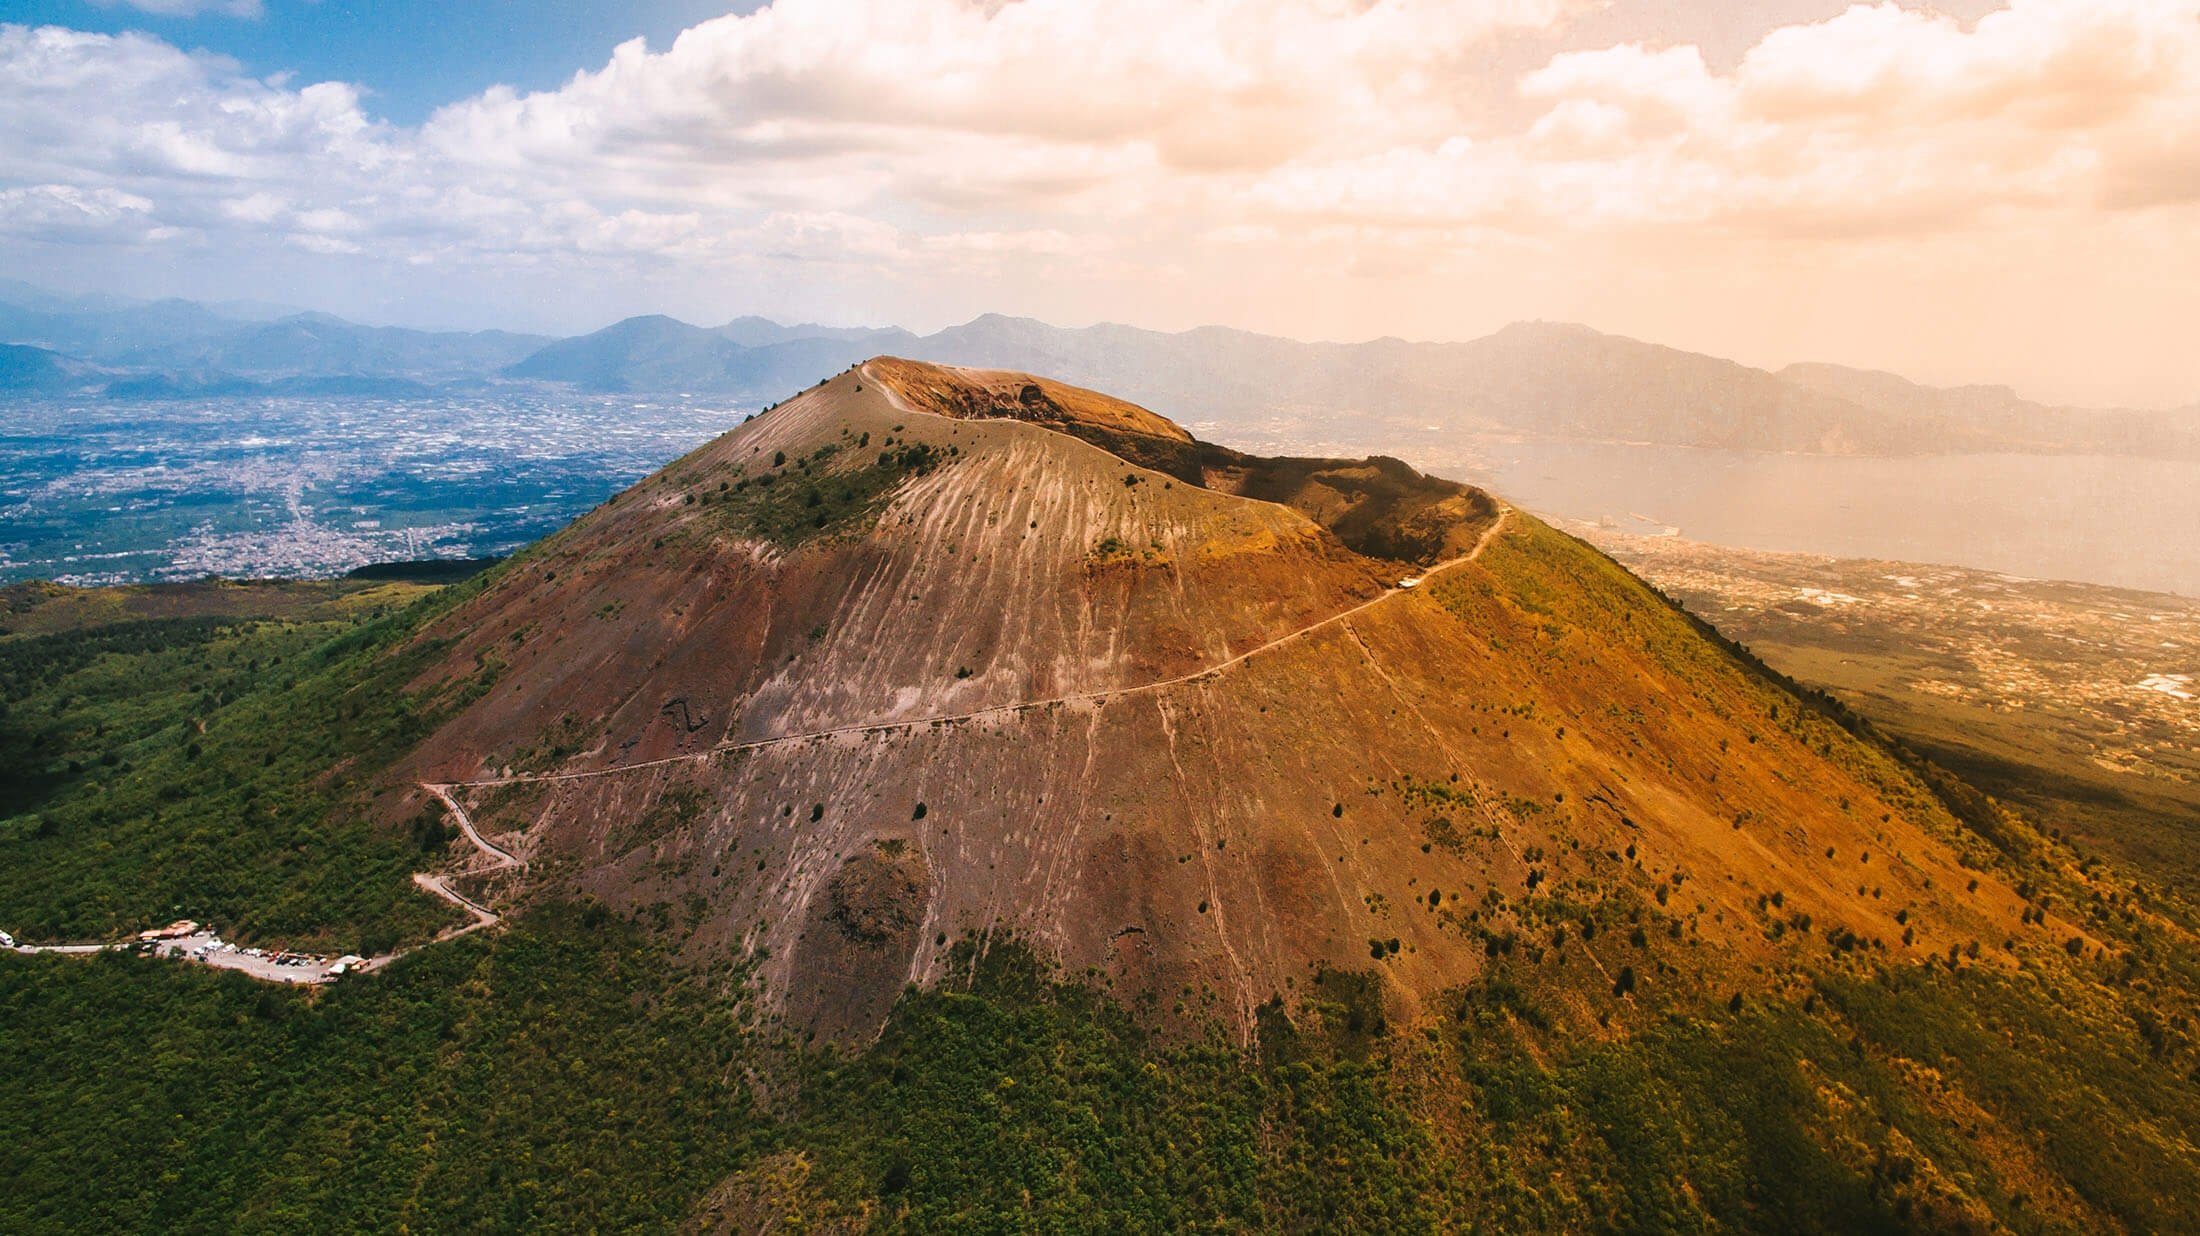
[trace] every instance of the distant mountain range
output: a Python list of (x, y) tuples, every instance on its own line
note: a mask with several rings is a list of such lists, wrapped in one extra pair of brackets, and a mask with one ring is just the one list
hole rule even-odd
[(0, 340), (13, 345), (0, 360), (0, 394), (183, 398), (260, 393), (405, 399), (490, 382), (556, 383), (585, 392), (683, 394), (762, 404), (875, 355), (1038, 372), (1112, 391), (1223, 435), (1248, 431), (1379, 445), (1406, 433), (1449, 432), (1811, 453), (1901, 455), (1986, 451), (2200, 457), (2200, 410), (2091, 410), (2036, 404), (2001, 386), (1932, 388), (1886, 373), (1804, 363), (1773, 372), (1568, 324), (1521, 322), (1471, 342), (1310, 343), (1217, 327), (1170, 333), (1109, 324), (1074, 329), (992, 314), (924, 336), (900, 329), (786, 325), (753, 316), (706, 328), (654, 314), (565, 340), (500, 331), (435, 332), (373, 326), (273, 306), (72, 297), (0, 280)]
[(1226, 432), (1256, 424), (1301, 435), (1325, 430), (1365, 445), (1434, 424), (1444, 430), (1758, 450), (1897, 455), (1991, 450), (2200, 456), (2200, 408), (2172, 412), (2057, 408), (2022, 400), (2006, 387), (1930, 388), (1890, 374), (1811, 363), (1774, 372), (1566, 324), (1520, 323), (1466, 343), (1418, 343), (1388, 338), (1354, 344), (1310, 343), (1213, 327), (1172, 334), (1116, 325), (1064, 329), (1031, 319), (989, 315), (922, 337), (901, 329), (845, 330), (743, 319), (713, 329), (658, 316), (631, 318), (600, 331), (552, 344), (503, 371), (506, 377), (564, 382), (584, 390), (710, 393), (761, 402), (878, 353), (963, 365), (1028, 370), (1103, 389)]
[(330, 315), (248, 304), (212, 306), (178, 299), (142, 302), (97, 296), (65, 296), (14, 281), (0, 281), (0, 340), (40, 356), (15, 356), (0, 365), (0, 394), (99, 394), (131, 398), (199, 397), (248, 393), (316, 394), (394, 397), (431, 393), (442, 384), (483, 381), (553, 341), (548, 337), (498, 331), (436, 332), (359, 325)]
[(33, 394), (52, 394), (65, 392), (85, 382), (89, 367), (50, 350), (26, 345), (0, 344), (0, 392), (15, 392)]

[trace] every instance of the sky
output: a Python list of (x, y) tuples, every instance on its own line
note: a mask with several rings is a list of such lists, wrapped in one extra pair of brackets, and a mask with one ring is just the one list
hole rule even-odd
[(1937, 383), (2003, 382), (2037, 399), (2181, 406), (2200, 392), (2200, 0), (1978, 0), (1849, 6), (1808, 0), (775, 0), (732, 8), (696, 0), (0, 0), (0, 272), (67, 290), (277, 301), (385, 323), (577, 332), (645, 311), (711, 324), (741, 314), (931, 329), (986, 312), (1175, 329), (1213, 323), (1306, 338), (1472, 338), (1516, 319), (1564, 320), (1766, 366), (1817, 359), (1885, 368)]

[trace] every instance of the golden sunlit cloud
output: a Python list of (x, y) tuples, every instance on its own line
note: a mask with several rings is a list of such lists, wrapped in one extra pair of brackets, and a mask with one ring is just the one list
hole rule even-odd
[[(754, 307), (772, 295), (828, 316), (891, 316), (918, 326), (989, 308), (1180, 327), (1207, 319), (1301, 335), (1463, 335), (1523, 316), (1564, 317), (1767, 362), (1823, 353), (1949, 376), (1998, 374), (2098, 397), (2190, 398), (2200, 380), (2165, 325), (2199, 310), (2200, 4), (2190, 0), (2019, 0), (1971, 21), (1886, 3), (1763, 31), (1734, 63), (1717, 63), (1677, 29), (1661, 40), (1565, 47), (1583, 6), (1552, 0), (1457, 4), (1388, 2), (781, 0), (754, 13), (702, 22), (659, 51), (636, 41), (552, 91), (489, 90), (408, 129), (374, 120), (353, 86), (269, 84), (151, 37), (9, 27), (0, 32), (0, 234), (23, 246), (131, 246), (190, 256), (271, 247), (297, 259), (433, 268), (491, 305), (501, 288), (614, 285), (679, 306)], [(1496, 50), (1542, 42), (1555, 49), (1500, 81), (1488, 76)], [(2023, 279), (2061, 278), (2065, 305), (2027, 308)], [(2069, 287), (2098, 297), (2081, 322), (2068, 307)], [(585, 297), (562, 326), (594, 326)]]

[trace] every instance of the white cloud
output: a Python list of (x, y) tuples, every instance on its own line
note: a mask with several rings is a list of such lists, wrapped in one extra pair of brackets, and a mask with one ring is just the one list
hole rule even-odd
[(161, 230), (152, 224), (153, 201), (109, 188), (90, 188), (59, 184), (43, 184), (0, 190), (0, 233), (20, 239), (99, 243), (134, 243), (160, 238)]
[(1572, 0), (1485, 0), (1481, 3), (1325, 0), (1029, 0), (999, 5), (952, 0), (782, 0), (753, 14), (704, 22), (654, 54), (637, 41), (618, 48), (607, 65), (556, 90), (523, 96), (502, 88), (442, 110), (421, 134), (429, 149), (518, 175), (581, 167), (639, 197), (689, 191), (752, 168), (772, 175), (751, 200), (779, 191), (844, 205), (885, 194), (950, 211), (1054, 203), (1139, 181), (1266, 168), (1313, 152), (1358, 150), (1373, 132), (1394, 140), (1441, 134), (1451, 121), (1448, 84), (1472, 50), (1503, 30), (1546, 28)]
[(1914, 234), (1975, 225), (1994, 212), (2016, 209), (2112, 210), (2200, 197), (2200, 5), (2188, 0), (2018, 0), (1967, 29), (1951, 19), (1885, 4), (1855, 7), (1829, 21), (1774, 30), (1727, 73), (1714, 73), (1695, 48), (1628, 45), (1564, 54), (1522, 79), (1521, 94), (1548, 107), (1521, 138), (1403, 151), (1281, 171), (1263, 189), (1281, 207), (1382, 218), (1532, 219), (1550, 225), (1714, 225), (1767, 234)]
[(264, 9), (261, 0), (93, 0), (101, 7), (125, 6), (159, 16), (180, 17), (193, 17), (205, 14), (213, 14), (241, 18), (257, 18), (263, 15)]
[[(1478, 49), (1508, 31), (1549, 29), (1567, 15), (1567, 0), (1491, 0), (1485, 3), (1215, 0), (1020, 0), (781, 0), (752, 14), (704, 22), (656, 53), (633, 41), (559, 89), (524, 95), (500, 88), (447, 107), (416, 131), (372, 122), (350, 85), (277, 86), (149, 38), (10, 28), (0, 39), (0, 175), (16, 183), (103, 184), (147, 198), (177, 226), (293, 226), (315, 209), (342, 209), (378, 228), (458, 240), (456, 225), (555, 203), (587, 207), (585, 227), (552, 213), (527, 229), (598, 246), (608, 234), (667, 238), (710, 219), (738, 228), (801, 212), (866, 217), (933, 253), (980, 248), (931, 238), (1046, 231), (1108, 244), (1099, 227), (1062, 229), (1053, 214), (1168, 226), (1175, 235), (1302, 216), (1377, 224), (1471, 223), (1510, 227), (1711, 223), (1776, 232), (1905, 231), (1971, 225), (1986, 211), (2012, 207), (2135, 207), (2192, 200), (2200, 178), (2200, 9), (2193, 0), (2020, 0), (1970, 26), (1886, 3), (1771, 32), (1730, 71), (1714, 72), (1695, 48), (1625, 45), (1560, 54), (1518, 83), (1543, 114), (1519, 133), (1487, 132), (1457, 84)], [(1237, 218), (1250, 205), (1277, 218)]]
[[(2200, 0), (2016, 0), (1970, 24), (1887, 2), (1776, 30), (1715, 62), (1686, 43), (1579, 48), (1541, 57), (1511, 85), (1526, 114), (1502, 122), (1470, 84), (1524, 38), (1553, 44), (1583, 0), (779, 0), (753, 13), (704, 22), (655, 52), (636, 40), (553, 91), (489, 90), (407, 129), (373, 120), (351, 85), (247, 78), (236, 65), (146, 37), (0, 27), (0, 229), (42, 244), (188, 243), (213, 253), (287, 250), (351, 264), (420, 265), (491, 288), (515, 269), (655, 286), (817, 286), (854, 298), (891, 285), (897, 307), (989, 296), (1031, 311), (1089, 296), (1092, 316), (1140, 317), (1131, 297), (1227, 313), (1233, 286), (1258, 286), (1254, 324), (1319, 331), (1331, 319), (1277, 320), (1294, 299), (1315, 314), (1412, 303), (1420, 321), (1442, 320), (1452, 272), (1549, 263), (1552, 285), (1597, 288), (1585, 255), (1661, 268), (1703, 243), (1750, 244), (1758, 260), (1831, 269), (1849, 244), (1900, 244), (1951, 279), (1998, 252), (1992, 237), (2163, 238), (2178, 227), (2110, 228), (2119, 215), (2193, 211), (2200, 202)], [(1288, 277), (1363, 288), (1353, 296), (1284, 294)], [(248, 6), (149, 0), (194, 12)], [(1366, 332), (1411, 329), (1410, 322), (1369, 320)]]
[(997, 264), (1008, 249), (1058, 257), (1115, 240), (1040, 218), (1055, 209), (1115, 220), (1195, 207), (1213, 187), (1301, 157), (1357, 149), (1371, 129), (1438, 135), (1451, 123), (1446, 86), (1463, 56), (1501, 31), (1548, 27), (1576, 0), (1377, 0), (1127, 0), (1109, 7), (1068, 0), (979, 5), (961, 0), (782, 0), (756, 13), (704, 22), (658, 53), (635, 41), (557, 90), (524, 95), (500, 88), (445, 108), (417, 130), (399, 130), (367, 118), (354, 87), (328, 82), (296, 89), (142, 35), (98, 36), (54, 29), (0, 31), (0, 178), (102, 184), (140, 196), (176, 227), (260, 233), (319, 252), (356, 251), (367, 234), (401, 240), (442, 260), (551, 253), (733, 257), (725, 238), (751, 238), (776, 260), (908, 262), (939, 271), (972, 259)]

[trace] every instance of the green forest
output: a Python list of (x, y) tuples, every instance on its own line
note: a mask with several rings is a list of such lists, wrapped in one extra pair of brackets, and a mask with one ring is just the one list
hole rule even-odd
[[(1961, 970), (1829, 982), (1800, 1000), (1677, 1016), (1627, 1039), (1573, 1046), (1538, 1036), (1535, 1010), (1500, 976), (1467, 991), (1441, 1024), (1412, 1032), (1369, 1029), (1348, 995), (1293, 1025), (1269, 1019), (1258, 1044), (1156, 1041), (1100, 996), (1050, 979), (1013, 947), (968, 963), (958, 983), (905, 998), (877, 1045), (852, 1053), (801, 1047), (756, 1021), (737, 974), (677, 968), (642, 928), (589, 906), (537, 907), (509, 930), (428, 950), (382, 974), (310, 995), (137, 957), (27, 958), (0, 964), (0, 1053), (14, 1082), (0, 1094), (0, 1226), (12, 1231), (667, 1230), (716, 1206), (742, 1228), (773, 1214), (813, 1227), (868, 1223), (899, 1230), (1677, 1231), (2067, 1230), (2099, 1215), (2136, 1230), (2178, 1230), (2200, 1185), (2183, 1132), (2200, 1125), (2200, 1090), (2170, 1082), (2141, 1024), (2105, 1005), (2072, 1029), (2063, 1001), (2079, 994)], [(1975, 1138), (1971, 1103), (2038, 1137), (2017, 1151)], [(1913, 1074), (1928, 1063), (1944, 1074), (1928, 1089)]]
[(427, 935), (450, 918), (446, 908), (413, 892), (409, 876), (446, 840), (440, 824), (401, 834), (369, 825), (364, 797), (369, 776), (430, 726), (438, 709), (458, 701), (424, 700), (399, 689), (436, 650), (425, 642), (393, 654), (400, 638), (473, 585), (458, 585), (415, 604), (339, 603), (293, 617), (179, 616), (12, 636), (0, 640), (0, 926), (25, 939), (103, 939), (182, 916), (220, 924), (234, 934), (367, 953)]

